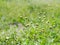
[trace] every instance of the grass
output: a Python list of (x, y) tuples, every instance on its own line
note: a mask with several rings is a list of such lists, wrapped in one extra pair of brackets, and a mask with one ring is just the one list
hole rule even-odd
[[(59, 4), (60, 1), (58, 0), (47, 0), (49, 1), (45, 0), (40, 0), (42, 1), (38, 0), (0, 0), (0, 45), (60, 45), (60, 35), (59, 37), (60, 33), (60, 2)], [(22, 25), (19, 25), (20, 24)], [(21, 29), (22, 28), (24, 29)]]

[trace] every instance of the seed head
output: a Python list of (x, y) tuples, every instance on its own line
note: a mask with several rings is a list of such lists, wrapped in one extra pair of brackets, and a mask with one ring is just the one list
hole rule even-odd
[(19, 17), (22, 18), (22, 16)]
[(27, 19), (27, 17), (24, 18)]
[(24, 25), (27, 27), (30, 25), (28, 24)]

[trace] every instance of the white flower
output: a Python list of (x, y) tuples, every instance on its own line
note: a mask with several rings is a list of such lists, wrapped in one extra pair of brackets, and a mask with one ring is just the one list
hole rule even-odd
[(6, 37), (6, 39), (9, 39), (9, 37)]

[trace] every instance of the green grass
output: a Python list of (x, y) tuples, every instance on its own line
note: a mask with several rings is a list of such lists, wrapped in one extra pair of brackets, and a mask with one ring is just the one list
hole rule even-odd
[[(38, 0), (0, 0), (0, 45), (60, 45), (60, 2), (59, 4), (60, 1), (58, 0), (40, 0), (42, 1)], [(19, 27), (19, 24), (23, 25)], [(24, 28), (25, 29), (20, 29), (20, 28)]]

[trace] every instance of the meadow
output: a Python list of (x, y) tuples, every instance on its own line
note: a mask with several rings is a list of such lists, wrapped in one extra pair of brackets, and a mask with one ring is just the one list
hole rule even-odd
[(60, 35), (59, 37), (60, 33), (60, 0), (0, 0), (0, 45), (60, 45)]

